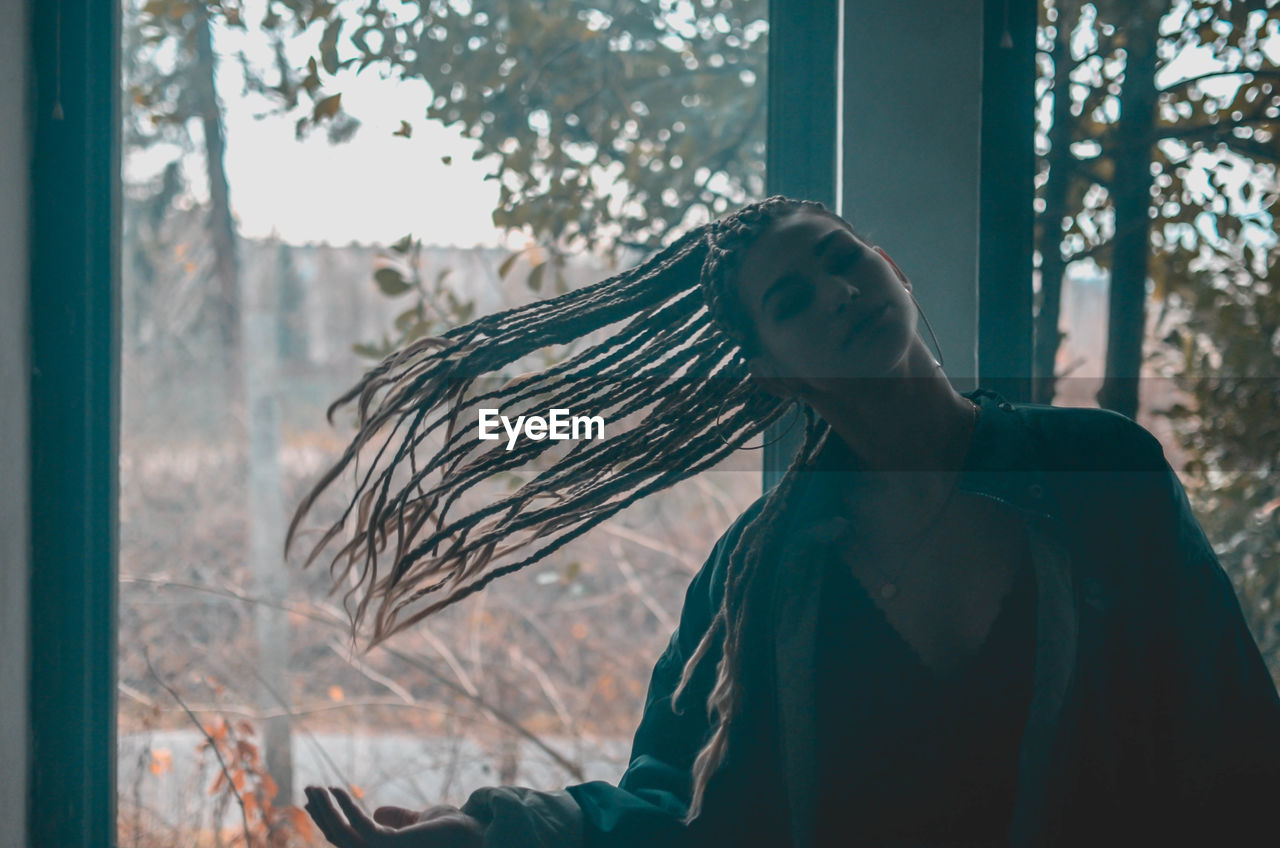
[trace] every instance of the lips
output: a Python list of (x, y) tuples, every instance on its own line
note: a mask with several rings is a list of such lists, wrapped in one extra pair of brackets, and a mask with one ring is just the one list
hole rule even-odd
[(879, 318), (883, 316), (890, 303), (886, 302), (872, 309), (850, 326), (845, 338), (845, 343), (847, 343), (855, 336), (865, 329), (877, 322)]

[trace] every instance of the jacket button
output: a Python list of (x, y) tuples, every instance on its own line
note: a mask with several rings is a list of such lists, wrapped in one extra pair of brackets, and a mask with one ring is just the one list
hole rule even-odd
[(1036, 499), (1040, 499), (1044, 494), (1043, 487), (1039, 484), (1031, 484), (1028, 488), (1028, 492), (1030, 496)]

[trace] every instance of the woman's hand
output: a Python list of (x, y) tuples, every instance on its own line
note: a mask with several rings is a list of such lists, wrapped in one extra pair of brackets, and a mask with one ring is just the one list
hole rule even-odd
[(457, 807), (438, 805), (423, 811), (414, 811), (397, 807), (381, 807), (376, 810), (372, 819), (341, 788), (329, 787), (342, 810), (336, 809), (324, 787), (309, 786), (304, 790), (308, 800), (305, 808), (330, 843), (341, 848), (480, 848), (483, 842), (483, 826), (477, 819), (464, 813)]

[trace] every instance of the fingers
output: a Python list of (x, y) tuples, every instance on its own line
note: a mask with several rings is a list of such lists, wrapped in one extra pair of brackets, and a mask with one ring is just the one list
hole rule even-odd
[[(340, 787), (329, 787), (329, 792), (321, 787), (308, 786), (305, 790), (308, 802), (305, 808), (330, 843), (341, 848), (391, 848), (395, 846), (418, 848), (429, 845), (433, 848), (478, 848), (481, 842), (479, 823), (458, 808), (447, 805), (438, 805), (421, 812), (395, 807), (379, 807), (372, 818)], [(330, 792), (337, 801), (340, 810), (334, 807)]]
[(334, 807), (328, 795), (322, 788), (309, 786), (304, 791), (308, 800), (305, 809), (330, 843), (339, 848), (368, 848), (367, 842), (343, 819), (341, 814)]
[(330, 787), (330, 790), (336, 798), (351, 825), (360, 836), (370, 844), (374, 843), (378, 838), (386, 832), (383, 828), (366, 814), (350, 797), (344, 790), (338, 787)]

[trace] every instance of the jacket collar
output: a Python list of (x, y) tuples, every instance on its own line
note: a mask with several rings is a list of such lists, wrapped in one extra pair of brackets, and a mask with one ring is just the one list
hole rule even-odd
[[(1059, 504), (1045, 478), (1043, 457), (1034, 432), (1025, 418), (1025, 405), (1011, 403), (995, 392), (980, 388), (962, 395), (980, 406), (972, 439), (956, 483), (957, 490), (987, 496), (1013, 507), (1026, 516), (1059, 521)], [(839, 500), (833, 496), (836, 483), (846, 473), (857, 473), (858, 469), (851, 456), (833, 434), (810, 468), (802, 472), (784, 536), (792, 549), (830, 540), (843, 531), (846, 520), (838, 514)]]
[[(970, 449), (955, 484), (962, 489), (998, 500), (1020, 511), (1033, 558), (1037, 585), (1037, 619), (1033, 698), (1020, 752), (1017, 797), (1008, 836), (1013, 847), (1036, 845), (1045, 825), (1058, 731), (1075, 668), (1079, 610), (1068, 547), (1061, 541), (1058, 503), (1044, 475), (1045, 457), (1026, 412), (1032, 405), (1012, 404), (987, 389), (964, 394), (980, 406)], [(783, 547), (775, 561), (770, 604), (770, 630), (774, 638), (773, 687), (780, 724), (779, 753), (787, 783), (793, 846), (803, 848), (813, 845), (813, 800), (816, 796), (817, 728), (813, 725), (817, 628), (825, 555), (847, 529), (847, 521), (839, 515), (836, 498), (826, 496), (839, 475), (830, 473), (840, 454), (824, 452), (797, 483), (796, 508), (784, 516)]]

